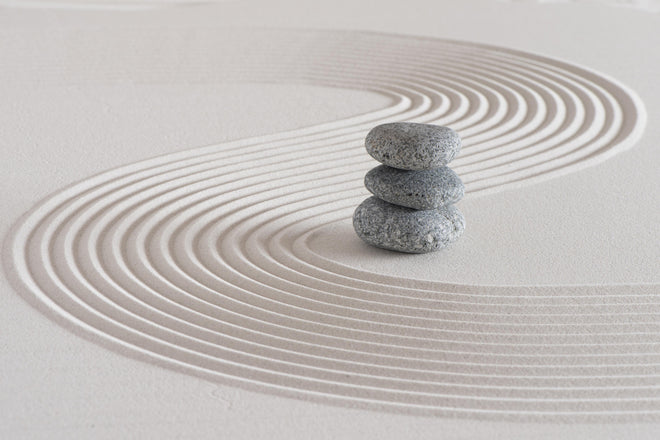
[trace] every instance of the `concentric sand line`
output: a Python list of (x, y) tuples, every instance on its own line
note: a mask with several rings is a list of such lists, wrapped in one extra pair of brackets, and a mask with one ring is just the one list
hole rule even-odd
[[(469, 195), (492, 193), (549, 178), (596, 163), (632, 146), (642, 132), (646, 118), (641, 102), (627, 88), (599, 74), (552, 59), (501, 48), (459, 42), (354, 32), (310, 31), (199, 31), (173, 50), (172, 59), (188, 58), (182, 67), (164, 65), (150, 76), (207, 81), (217, 71), (216, 81), (286, 82), (370, 90), (391, 97), (389, 108), (297, 130), (180, 152), (115, 169), (71, 186), (37, 205), (14, 229), (4, 250), (5, 266), (18, 289), (41, 310), (112, 346), (184, 371), (261, 390), (404, 412), (522, 418), (654, 417), (660, 413), (660, 304), (656, 286), (602, 287), (484, 287), (415, 280), (372, 273), (324, 257), (309, 244), (322, 227), (344, 225), (363, 196), (361, 177), (372, 164), (360, 145), (367, 131), (378, 123), (403, 120), (451, 125), (461, 133), (465, 146), (454, 167), (465, 180)], [(131, 73), (148, 79), (147, 69)]]

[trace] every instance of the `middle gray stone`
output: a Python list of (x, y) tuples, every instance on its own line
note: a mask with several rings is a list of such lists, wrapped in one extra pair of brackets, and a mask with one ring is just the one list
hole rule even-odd
[(420, 210), (435, 209), (459, 201), (464, 195), (464, 185), (456, 173), (447, 167), (443, 167), (430, 170), (403, 170), (381, 165), (370, 170), (366, 175), (364, 181), (365, 187), (378, 198), (393, 204)]

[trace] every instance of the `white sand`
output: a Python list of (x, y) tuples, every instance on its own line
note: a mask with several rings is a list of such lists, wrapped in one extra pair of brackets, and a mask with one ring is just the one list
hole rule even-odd
[[(6, 237), (3, 261), (14, 288), (3, 278), (0, 329), (6, 349), (0, 352), (3, 437), (162, 435), (271, 437), (375, 435), (394, 439), (413, 432), (432, 438), (437, 432), (482, 438), (556, 435), (653, 438), (660, 409), (658, 331), (659, 236), (657, 127), (644, 121), (660, 109), (656, 77), (659, 15), (596, 4), (541, 4), (484, 2), (391, 5), (375, 11), (365, 5), (334, 3), (312, 11), (300, 3), (259, 4), (252, 2), (102, 13), (72, 9), (5, 9), (0, 17), (2, 61), (3, 188), (9, 188), (1, 232)], [(390, 119), (447, 124), (460, 131), (466, 147), (452, 166), (465, 180), (469, 194), (460, 205), (469, 224), (465, 237), (446, 252), (420, 256), (400, 255), (367, 247), (353, 234), (348, 217), (365, 194), (360, 177), (374, 164), (360, 144), (370, 126)], [(295, 31), (251, 29), (263, 25), (309, 28)]]

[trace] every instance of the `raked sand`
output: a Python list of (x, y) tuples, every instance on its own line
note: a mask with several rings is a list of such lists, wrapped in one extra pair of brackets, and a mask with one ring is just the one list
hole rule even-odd
[[(0, 109), (9, 122), (6, 187), (16, 187), (5, 222), (3, 266), (7, 275), (3, 331), (12, 347), (0, 359), (10, 372), (7, 433), (91, 433), (95, 429), (108, 436), (125, 431), (129, 395), (91, 408), (93, 421), (113, 414), (117, 421), (93, 428), (80, 422), (84, 393), (103, 394), (127, 382), (137, 395), (146, 379), (151, 391), (141, 395), (161, 412), (131, 416), (140, 429), (153, 434), (167, 411), (181, 411), (173, 430), (213, 436), (213, 421), (191, 423), (223, 402), (226, 429), (249, 436), (276, 422), (291, 436), (290, 411), (307, 415), (296, 424), (299, 433), (315, 429), (314, 414), (329, 412), (325, 434), (343, 435), (331, 421), (349, 418), (356, 429), (398, 437), (384, 420), (431, 434), (438, 429), (492, 438), (493, 431), (518, 435), (565, 431), (587, 435), (603, 434), (603, 422), (651, 435), (660, 410), (658, 347), (658, 236), (656, 127), (646, 127), (647, 113), (658, 109), (660, 100), (648, 69), (659, 62), (637, 45), (631, 52), (588, 38), (575, 53), (568, 35), (557, 35), (555, 45), (531, 29), (534, 17), (549, 29), (557, 23), (597, 35), (603, 20), (619, 24), (618, 14), (626, 14), (629, 32), (619, 40), (632, 46), (659, 17), (599, 4), (553, 5), (478, 2), (471, 8), (453, 4), (439, 29), (421, 19), (421, 28), (402, 17), (395, 26), (386, 26), (399, 5), (364, 18), (364, 28), (346, 20), (348, 5), (340, 5), (325, 17), (337, 29), (326, 29), (318, 15), (289, 5), (267, 17), (246, 13), (255, 5), (236, 3), (102, 14), (68, 9), (9, 10), (13, 25), (0, 49), (13, 62), (0, 83), (15, 100)], [(464, 237), (448, 250), (428, 255), (401, 255), (365, 246), (350, 228), (351, 211), (368, 195), (361, 182), (365, 172), (376, 164), (364, 151), (363, 138), (372, 126), (393, 120), (445, 124), (460, 132), (464, 147), (452, 166), (466, 184), (466, 199), (459, 204), (469, 224)], [(98, 378), (86, 385), (69, 385), (67, 350), (44, 350), (52, 344), (79, 348), (76, 358), (86, 366), (75, 377)], [(27, 383), (45, 376), (51, 391), (41, 393), (38, 406), (21, 406), (37, 392)], [(536, 37), (520, 40), (506, 23), (517, 15), (531, 18), (516, 24)], [(110, 381), (101, 372), (107, 359), (140, 367), (114, 370)], [(306, 29), (284, 27), (285, 13), (306, 18)], [(67, 402), (45, 419), (30, 418), (65, 397)], [(192, 401), (183, 407), (154, 398), (166, 387), (172, 399)], [(190, 397), (206, 386), (232, 398)], [(42, 186), (21, 185), (22, 178), (39, 172)], [(600, 21), (573, 25), (571, 20), (597, 15)], [(23, 362), (28, 353), (36, 360), (49, 353), (50, 361)], [(61, 183), (44, 188), (47, 179)]]

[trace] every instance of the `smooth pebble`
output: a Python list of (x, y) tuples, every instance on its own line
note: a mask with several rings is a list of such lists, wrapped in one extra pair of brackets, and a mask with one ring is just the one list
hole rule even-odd
[(428, 210), (455, 203), (464, 196), (464, 186), (460, 178), (449, 167), (443, 167), (430, 170), (402, 170), (384, 165), (380, 165), (370, 170), (366, 175), (364, 181), (365, 187), (375, 196), (385, 201), (393, 204), (420, 210)]
[(451, 205), (431, 210), (416, 210), (391, 204), (375, 197), (370, 197), (360, 204), (356, 209), (353, 216), (353, 226), (359, 237), (368, 244), (381, 248), (402, 252), (413, 253), (425, 253), (434, 251), (444, 248), (456, 240), (463, 232), (465, 228), (465, 221), (463, 216), (455, 206)]
[(368, 134), (365, 141), (366, 150), (376, 160), (386, 165), (396, 168), (410, 170), (428, 170), (443, 166), (450, 162), (457, 154), (462, 146), (458, 134), (450, 128), (436, 125), (405, 122), (397, 122), (379, 125), (373, 128)]

